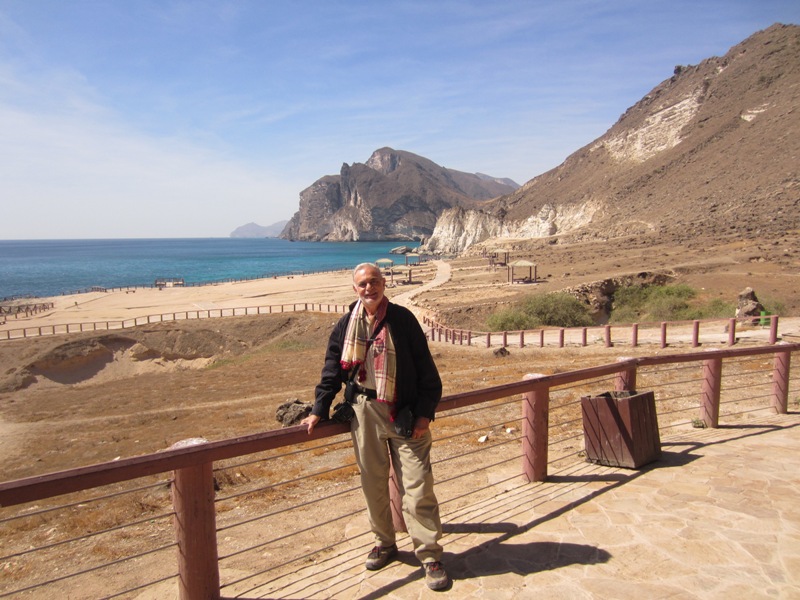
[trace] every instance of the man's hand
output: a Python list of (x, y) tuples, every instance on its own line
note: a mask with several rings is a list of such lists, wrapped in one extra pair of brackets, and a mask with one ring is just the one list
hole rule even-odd
[(315, 425), (322, 419), (316, 415), (311, 414), (304, 419), (299, 423), (302, 425), (306, 425), (308, 434), (310, 434), (313, 432)]
[(413, 439), (417, 439), (421, 438), (428, 432), (430, 423), (430, 419), (423, 417), (419, 417), (415, 420), (413, 432), (411, 438)]

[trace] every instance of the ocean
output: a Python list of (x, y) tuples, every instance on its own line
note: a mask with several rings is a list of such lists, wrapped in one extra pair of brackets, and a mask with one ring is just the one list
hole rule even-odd
[(353, 267), (362, 262), (371, 262), (391, 256), (388, 252), (403, 242), (293, 242), (272, 238), (199, 238), (195, 239), (22, 240), (0, 240), (0, 299), (24, 296), (44, 297), (89, 290), (93, 287), (110, 288), (132, 286), (152, 286), (156, 278), (182, 278), (187, 285), (264, 277), (294, 273), (327, 271)]

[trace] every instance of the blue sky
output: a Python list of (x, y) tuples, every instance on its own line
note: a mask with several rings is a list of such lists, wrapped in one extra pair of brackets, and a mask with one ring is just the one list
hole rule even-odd
[(0, 239), (155, 237), (226, 237), (235, 227), (252, 221), (265, 225), (291, 217), (297, 209), (299, 192), (324, 175), (337, 174), (343, 163), (365, 162), (374, 150), (386, 146), (414, 152), (448, 168), (512, 178), (520, 184), (560, 164), (569, 154), (603, 134), (623, 112), (682, 65), (725, 54), (731, 46), (776, 22), (800, 24), (800, 3), (796, 0), (641, 0), (465, 1), (141, 0), (0, 0)]

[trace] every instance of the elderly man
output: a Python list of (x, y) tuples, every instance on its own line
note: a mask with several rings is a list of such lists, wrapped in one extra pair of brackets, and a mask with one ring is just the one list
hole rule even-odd
[(354, 395), (351, 402), (355, 415), (351, 422), (351, 432), (370, 524), (376, 544), (366, 559), (366, 569), (375, 570), (383, 567), (397, 555), (396, 535), (392, 520), (388, 485), (390, 463), (394, 469), (403, 497), (403, 513), (416, 555), (424, 567), (427, 586), (435, 591), (447, 588), (450, 582), (441, 562), (442, 548), (439, 543), (442, 533), (438, 502), (434, 493), (430, 456), (432, 438), (429, 426), (442, 393), (442, 382), (429, 350), (426, 337), (414, 315), (406, 308), (389, 302), (385, 295), (385, 280), (379, 268), (369, 262), (356, 266), (353, 275), (353, 285), (358, 298), (334, 328), (330, 337), (320, 381), (315, 390), (315, 403), (310, 415), (302, 421), (310, 434), (320, 420), (327, 419), (332, 402), (344, 382), (353, 379)]

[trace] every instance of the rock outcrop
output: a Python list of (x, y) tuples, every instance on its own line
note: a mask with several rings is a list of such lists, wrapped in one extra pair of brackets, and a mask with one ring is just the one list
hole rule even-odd
[(339, 175), (323, 177), (301, 192), (299, 209), (284, 229), (280, 237), (292, 240), (319, 241), (366, 241), (389, 240), (418, 241), (430, 237), (440, 213), (452, 207), (476, 208), (488, 200), (508, 193), (519, 187), (511, 181), (478, 174), (470, 174), (445, 168), (413, 153), (384, 148), (374, 152), (365, 164), (343, 165)]
[(613, 307), (614, 296), (617, 290), (624, 287), (639, 286), (643, 287), (652, 286), (664, 286), (674, 279), (674, 274), (663, 272), (641, 272), (639, 273), (626, 275), (588, 283), (562, 290), (578, 299), (589, 307), (593, 317), (598, 324), (606, 323)]
[(758, 317), (752, 320), (752, 324), (758, 324), (761, 316), (765, 311), (764, 307), (759, 301), (754, 291), (751, 287), (747, 287), (738, 295), (737, 302), (737, 307), (735, 315), (736, 318)]

